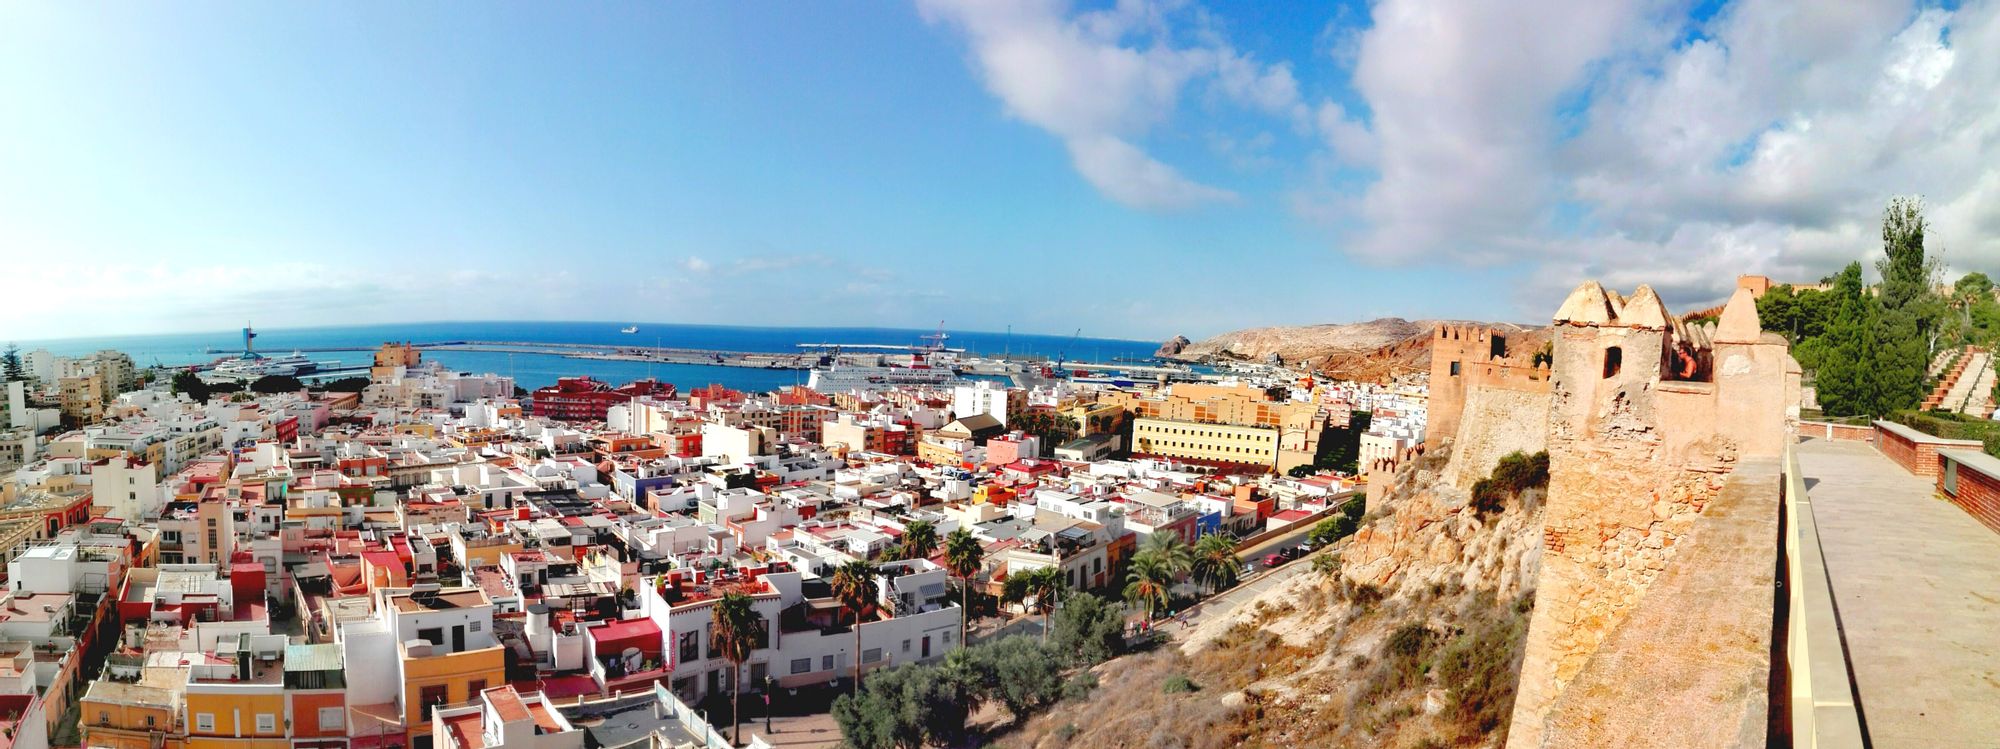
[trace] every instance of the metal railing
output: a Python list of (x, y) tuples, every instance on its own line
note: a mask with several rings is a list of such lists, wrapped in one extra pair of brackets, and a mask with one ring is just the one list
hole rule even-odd
[[(1773, 694), (1773, 704), (1789, 704), (1790, 746), (1838, 749), (1867, 747), (1865, 726), (1858, 702), (1846, 646), (1803, 476), (1800, 472), (1795, 450), (1787, 449), (1784, 461), (1783, 503), (1784, 509), (1784, 583), (1788, 597), (1784, 622), (1786, 694)], [(1775, 716), (1774, 725), (1787, 716)]]

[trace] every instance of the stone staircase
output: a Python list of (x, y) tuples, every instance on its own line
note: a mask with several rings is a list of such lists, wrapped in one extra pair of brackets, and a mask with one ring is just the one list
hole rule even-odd
[(1934, 408), (1964, 413), (1974, 404), (1974, 400), (1980, 396), (1978, 388), (1982, 381), (1990, 392), (1991, 384), (1991, 354), (1981, 349), (1968, 347), (1967, 352), (1940, 383), (1940, 388), (1945, 389), (1945, 395)]
[(1981, 353), (1978, 374), (1972, 378), (1972, 385), (1957, 409), (1960, 413), (1982, 418), (1989, 418), (1994, 412), (1993, 390), (1996, 379), (1996, 370), (1991, 353)]
[[(1948, 357), (1941, 354), (1939, 360), (1934, 360), (1933, 365), (1942, 368), (1938, 383), (1930, 395), (1925, 398), (1921, 406), (1922, 410), (1932, 410), (1952, 408), (1961, 404), (1964, 393), (1960, 385), (1963, 374), (1972, 362), (1972, 347), (1947, 350)], [(1953, 398), (1955, 392), (1959, 397)]]

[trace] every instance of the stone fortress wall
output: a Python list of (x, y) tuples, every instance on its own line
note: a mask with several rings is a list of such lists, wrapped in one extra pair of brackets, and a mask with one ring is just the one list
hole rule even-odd
[(1470, 396), (1483, 389), (1542, 394), (1550, 392), (1551, 371), (1548, 363), (1534, 364), (1534, 352), (1511, 351), (1503, 333), (1486, 327), (1445, 324), (1438, 327), (1434, 334), (1427, 412), (1426, 445), (1435, 449), (1446, 437), (1456, 438)]
[[(1546, 718), (1607, 637), (1618, 629), (1658, 575), (1672, 564), (1689, 532), (1740, 460), (1773, 458), (1781, 454), (1797, 415), (1799, 372), (1782, 337), (1761, 332), (1750, 292), (1739, 289), (1714, 326), (1689, 326), (1672, 317), (1650, 287), (1640, 286), (1628, 300), (1593, 281), (1576, 288), (1556, 315), (1545, 434), (1550, 460), (1550, 484), (1544, 512), (1543, 553), (1508, 747), (1544, 746)], [(1450, 396), (1463, 405), (1466, 394)]]

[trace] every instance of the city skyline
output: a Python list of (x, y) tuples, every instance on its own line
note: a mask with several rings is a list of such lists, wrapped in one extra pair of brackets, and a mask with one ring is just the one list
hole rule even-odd
[[(922, 2), (833, 8), (597, 8), (585, 13), (382, 7), (139, 9), (100, 18), (85, 8), (17, 4), (0, 11), (0, 95), (26, 115), (0, 119), (0, 245), (17, 281), (0, 328), (21, 339), (230, 329), (248, 316), (274, 328), (438, 319), (632, 319), (704, 324), (1006, 327), (1138, 339), (1392, 316), (1535, 321), (1577, 276), (1628, 286), (1645, 279), (1681, 309), (1721, 301), (1733, 271), (1810, 281), (1880, 248), (1872, 230), (1889, 195), (1924, 194), (1932, 207), (1932, 244), (1957, 271), (2000, 269), (2000, 98), (2000, 14), (1993, 3), (1855, 3), (1808, 15), (1781, 3), (1536, 2), (1495, 11), (1450, 1), (1320, 5)], [(1525, 49), (1518, 40), (1552, 33), (1569, 43)]]

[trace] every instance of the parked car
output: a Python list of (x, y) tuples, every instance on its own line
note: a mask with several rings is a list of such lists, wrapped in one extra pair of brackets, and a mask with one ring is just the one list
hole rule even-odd
[(1263, 563), (1266, 568), (1274, 568), (1285, 564), (1289, 559), (1284, 555), (1280, 553), (1274, 553), (1266, 556)]

